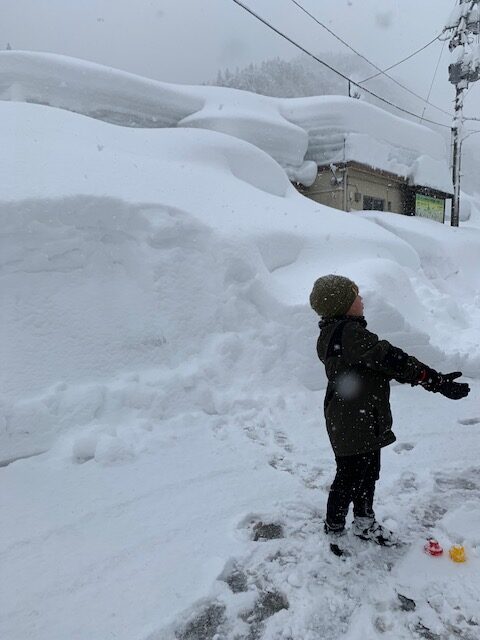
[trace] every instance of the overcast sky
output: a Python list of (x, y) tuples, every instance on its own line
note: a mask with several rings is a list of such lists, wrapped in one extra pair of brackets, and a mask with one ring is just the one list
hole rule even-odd
[[(14, 48), (58, 53), (86, 59), (164, 81), (186, 83), (199, 83), (214, 79), (219, 68), (243, 66), (249, 63), (277, 56), (289, 59), (298, 54), (294, 47), (270, 31), (230, 0), (0, 0), (0, 47), (4, 49), (8, 42)], [(302, 4), (346, 40), (381, 67), (385, 67), (423, 45), (440, 32), (454, 4), (454, 0), (301, 0)], [(345, 51), (344, 47), (299, 10), (290, 0), (243, 0), (252, 8), (313, 52), (332, 51)], [(423, 95), (427, 95), (442, 44), (437, 43), (393, 73), (402, 81)], [(430, 100), (447, 109), (452, 107), (453, 88), (447, 81), (449, 54), (445, 46), (435, 85)], [(467, 115), (478, 115), (480, 103), (480, 86), (475, 86), (466, 98)], [(438, 112), (429, 111), (428, 115), (446, 121)]]

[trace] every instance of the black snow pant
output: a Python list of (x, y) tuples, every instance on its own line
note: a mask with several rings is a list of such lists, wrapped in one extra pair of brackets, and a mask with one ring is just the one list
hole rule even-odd
[(361, 517), (374, 518), (373, 503), (375, 488), (375, 484), (379, 477), (380, 467), (380, 449), (376, 451), (358, 455), (340, 457), (336, 458), (337, 469), (335, 478), (331, 486), (327, 504), (326, 526), (330, 529), (336, 531), (340, 531), (344, 529), (350, 504), (353, 502), (354, 517)]

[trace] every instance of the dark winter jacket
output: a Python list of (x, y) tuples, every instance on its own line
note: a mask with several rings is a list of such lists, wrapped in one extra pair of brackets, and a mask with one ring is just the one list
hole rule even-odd
[(318, 356), (325, 366), (328, 382), (324, 405), (327, 430), (336, 457), (355, 455), (377, 450), (394, 442), (396, 438), (392, 430), (392, 416), (390, 408), (390, 380), (394, 379), (400, 382), (417, 384), (425, 365), (366, 329), (367, 323), (363, 317), (346, 316), (339, 318), (325, 318), (319, 323), (320, 333), (317, 344)]

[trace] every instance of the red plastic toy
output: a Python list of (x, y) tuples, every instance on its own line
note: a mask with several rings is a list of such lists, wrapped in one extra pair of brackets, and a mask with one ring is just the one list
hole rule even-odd
[(434, 539), (428, 539), (424, 546), (424, 550), (428, 555), (435, 556), (439, 556), (443, 554), (443, 549), (438, 541)]

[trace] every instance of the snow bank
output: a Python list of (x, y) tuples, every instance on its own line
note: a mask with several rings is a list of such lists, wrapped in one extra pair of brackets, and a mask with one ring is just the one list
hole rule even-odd
[[(404, 242), (368, 222), (312, 203), (298, 194), (278, 165), (266, 154), (245, 142), (204, 130), (144, 130), (123, 128), (44, 106), (1, 103), (5, 148), (15, 148), (15, 155), (1, 155), (4, 203), (1, 210), (2, 238), (1, 260), (4, 339), (2, 345), (4, 404), (7, 457), (30, 452), (30, 433), (24, 427), (36, 415), (35, 450), (47, 447), (57, 429), (68, 424), (88, 422), (101, 413), (109, 393), (100, 382), (138, 368), (163, 366), (174, 369), (195, 355), (210, 360), (212, 347), (224, 364), (213, 376), (240, 375), (256, 361), (259, 372), (275, 367), (284, 379), (294, 372), (302, 383), (314, 388), (324, 384), (309, 346), (316, 329), (305, 303), (312, 282), (320, 271), (345, 271), (361, 280), (361, 261), (372, 254), (411, 269), (418, 268), (418, 255)], [(229, 333), (254, 333), (229, 348)], [(100, 381), (76, 396), (69, 386)], [(168, 393), (178, 399), (183, 372)], [(231, 348), (237, 355), (235, 366), (231, 362)], [(266, 350), (258, 349), (258, 342), (265, 342)]]
[(407, 179), (411, 183), (451, 192), (452, 186), (446, 159), (445, 143), (439, 135), (427, 128), (402, 119), (369, 104), (353, 99), (336, 96), (295, 99), (276, 99), (227, 88), (213, 87), (194, 87), (157, 82), (106, 67), (57, 55), (26, 52), (0, 51), (0, 98), (6, 100), (34, 102), (58, 107), (110, 122), (132, 127), (194, 127), (226, 133), (254, 144), (266, 152), (284, 168), (290, 179), (309, 186), (316, 178), (316, 165), (353, 160), (394, 173)]
[[(467, 330), (469, 316), (451, 301), (444, 311), (444, 297), (457, 286), (441, 294), (445, 270), (459, 268), (453, 251), (450, 268), (444, 258), (449, 247), (431, 241), (450, 230), (418, 220), (414, 232), (411, 221), (400, 216), (388, 216), (390, 227), (376, 218), (364, 219), (323, 207), (300, 196), (277, 164), (267, 154), (235, 138), (203, 130), (178, 129), (144, 130), (120, 127), (48, 107), (4, 102), (0, 104), (4, 148), (15, 148), (15, 155), (1, 155), (4, 203), (1, 209), (2, 242), (1, 259), (4, 340), (2, 346), (5, 427), (2, 438), (7, 457), (26, 454), (49, 447), (59, 429), (89, 423), (105, 411), (136, 411), (134, 400), (115, 391), (125, 373), (142, 368), (166, 367), (168, 381), (160, 405), (174, 413), (184, 405), (227, 414), (236, 394), (230, 390), (245, 384), (255, 370), (269, 377), (273, 386), (297, 380), (300, 385), (318, 389), (324, 383), (311, 348), (316, 329), (306, 302), (312, 281), (321, 273), (342, 271), (360, 283), (374, 312), (374, 326), (401, 343), (409, 340), (418, 355), (434, 364), (446, 358), (441, 340), (432, 347), (429, 315), (439, 306), (439, 330), (448, 331), (452, 322)], [(475, 259), (477, 233), (468, 238), (459, 230), (464, 263)], [(442, 252), (440, 280), (433, 288), (427, 277), (437, 277), (430, 269), (429, 251)], [(181, 389), (190, 365), (195, 379), (192, 390)], [(202, 366), (208, 366), (210, 383), (200, 383)], [(155, 416), (151, 392), (145, 390), (145, 401)], [(428, 298), (427, 307), (412, 283), (412, 278)], [(34, 416), (37, 426), (33, 435), (27, 428)], [(401, 308), (392, 292), (401, 295)], [(468, 286), (477, 286), (473, 276)]]
[[(390, 231), (413, 247), (420, 259), (420, 268), (416, 275), (411, 274), (410, 281), (414, 283), (415, 296), (410, 296), (410, 286), (405, 287), (405, 279), (398, 272), (393, 275), (391, 267), (383, 270), (382, 274), (377, 273), (376, 277), (382, 281), (382, 295), (391, 305), (409, 309), (408, 320), (419, 330), (429, 335), (431, 344), (439, 348), (450, 343), (461, 359), (463, 370), (467, 375), (476, 376), (480, 365), (478, 357), (478, 335), (474, 328), (480, 320), (480, 285), (478, 276), (480, 265), (480, 228), (451, 228), (426, 219), (417, 220), (418, 224), (412, 225), (409, 219), (401, 215), (387, 216), (369, 212), (362, 215)], [(454, 327), (461, 328), (461, 339), (457, 339), (458, 335)], [(441, 367), (447, 368), (444, 362)]]
[[(460, 198), (460, 222), (466, 222), (473, 218), (475, 218), (478, 213), (480, 209), (480, 203), (479, 199), (478, 194), (474, 195), (466, 194), (468, 193), (462, 191)], [(448, 216), (448, 220), (450, 220), (450, 216)]]

